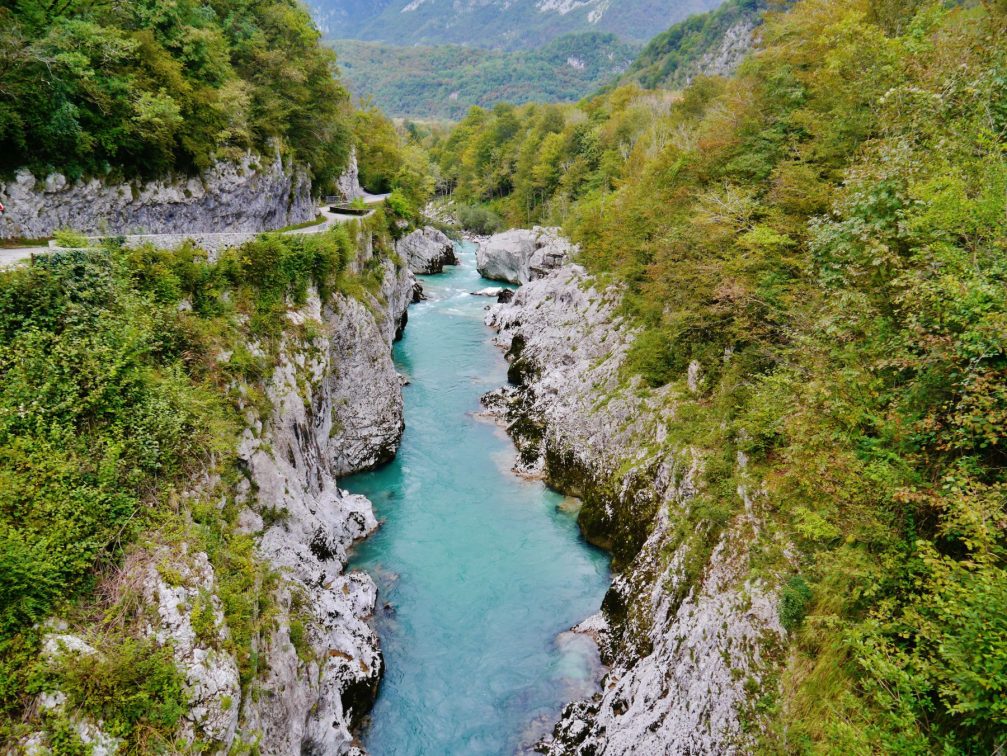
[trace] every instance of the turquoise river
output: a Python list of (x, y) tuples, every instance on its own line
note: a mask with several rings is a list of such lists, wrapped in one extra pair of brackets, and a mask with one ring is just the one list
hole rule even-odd
[(429, 300), (412, 306), (405, 335), (395, 348), (396, 365), (412, 382), (404, 390), (407, 428), (396, 460), (376, 471), (348, 478), (341, 485), (371, 498), (382, 523), (380, 530), (360, 546), (352, 567), (370, 571), (380, 588), (376, 621), (386, 663), (385, 677), (363, 741), (373, 756), (441, 756), (520, 753), (548, 732), (565, 702), (591, 692), (597, 668), (597, 653), (585, 638), (564, 631), (597, 611), (609, 580), (607, 556), (583, 542), (563, 497), (510, 471), (515, 449), (501, 429), (478, 416), (480, 395), (506, 382), (506, 364), (483, 321), (485, 305), (495, 300), (469, 294), (491, 284), (476, 273), (473, 246), (464, 244), (461, 265), (422, 280)]

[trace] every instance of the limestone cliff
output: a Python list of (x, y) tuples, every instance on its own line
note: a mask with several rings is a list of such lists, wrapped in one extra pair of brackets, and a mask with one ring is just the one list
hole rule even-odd
[[(302, 304), (289, 303), (282, 332), (269, 353), (255, 340), (233, 345), (272, 366), (259, 385), (235, 384), (245, 425), (239, 443), (236, 472), (218, 474), (212, 464), (192, 481), (182, 500), (209, 503), (220, 511), (237, 507), (236, 521), (224, 538), (252, 538), (257, 582), (248, 588), (267, 616), (258, 619), (243, 674), (222, 605), (222, 579), (192, 533), (152, 534), (128, 556), (114, 583), (102, 590), (142, 597), (140, 632), (171, 652), (184, 681), (187, 705), (175, 747), (222, 753), (251, 749), (264, 754), (359, 754), (352, 730), (371, 707), (384, 666), (376, 637), (369, 623), (377, 595), (373, 580), (363, 572), (344, 572), (349, 548), (378, 527), (369, 500), (339, 489), (337, 477), (379, 464), (395, 453), (403, 428), (401, 383), (391, 358), (391, 342), (401, 331), (416, 286), (412, 273), (388, 254), (388, 243), (359, 228), (356, 257), (349, 266), (377, 283), (353, 296), (335, 290), (324, 297), (311, 286)], [(102, 723), (63, 709), (65, 698), (58, 690), (41, 695), (37, 708), (70, 718), (79, 739), (99, 754), (121, 751), (119, 741), (102, 730)], [(46, 643), (56, 663), (80, 663), (81, 657), (101, 653), (64, 625), (53, 624)], [(20, 744), (29, 753), (47, 753), (50, 736), (44, 728)], [(236, 359), (233, 352), (223, 352), (216, 357), (222, 365)]]
[[(747, 548), (759, 526), (763, 503), (757, 480), (737, 490), (739, 514), (707, 540), (687, 537), (677, 525), (685, 521), (702, 484), (703, 453), (670, 440), (677, 401), (672, 389), (646, 390), (635, 380), (627, 380), (621, 368), (635, 333), (617, 313), (621, 293), (614, 289), (598, 290), (580, 267), (570, 265), (522, 287), (510, 304), (496, 305), (487, 316), (511, 362), (509, 378), (520, 386), (492, 393), (485, 401), (505, 418), (518, 446), (523, 470), (542, 474), (551, 485), (584, 498), (579, 524), (588, 538), (612, 551), (616, 576), (602, 607), (603, 617), (588, 623), (602, 641), (603, 658), (610, 667), (601, 691), (593, 699), (570, 704), (544, 749), (551, 754), (660, 754), (746, 752), (758, 727), (753, 708), (754, 693), (769, 682), (775, 650), (785, 634), (778, 621), (774, 586), (748, 576)], [(737, 461), (743, 479), (744, 458)]]
[(57, 172), (42, 179), (25, 170), (19, 171), (13, 181), (0, 184), (0, 202), (7, 208), (0, 218), (0, 238), (45, 238), (64, 227), (83, 233), (99, 235), (222, 232), (255, 232), (275, 229), (313, 219), (317, 211), (311, 195), (311, 181), (305, 170), (285, 164), (277, 154), (273, 159), (249, 154), (237, 162), (219, 162), (198, 177), (179, 177), (145, 182), (111, 183), (95, 178), (73, 182)]

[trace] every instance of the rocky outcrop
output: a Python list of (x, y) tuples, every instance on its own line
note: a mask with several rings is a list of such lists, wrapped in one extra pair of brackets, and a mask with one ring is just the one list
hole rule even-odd
[(359, 183), (359, 168), (355, 148), (351, 148), (347, 166), (336, 182), (336, 195), (343, 200), (348, 202), (360, 197), (366, 196), (366, 192)]
[(199, 177), (175, 178), (145, 182), (107, 183), (96, 178), (71, 183), (61, 174), (53, 174), (42, 180), (26, 170), (19, 171), (14, 180), (0, 185), (0, 200), (7, 209), (0, 217), (0, 238), (44, 238), (63, 228), (94, 235), (229, 232), (255, 232), (274, 229), (311, 220), (316, 214), (309, 176), (304, 170), (286, 165), (278, 155), (271, 160), (250, 154), (238, 162), (219, 162)]
[(442, 232), (435, 228), (429, 226), (414, 231), (401, 239), (396, 244), (396, 251), (406, 262), (411, 271), (415, 274), (435, 274), (443, 272), (444, 265), (457, 265), (458, 261), (455, 254), (454, 243)]
[[(568, 706), (552, 737), (540, 747), (550, 754), (642, 754), (741, 753), (750, 750), (758, 725), (753, 703), (764, 684), (769, 686), (777, 648), (783, 639), (773, 586), (748, 574), (748, 550), (759, 529), (763, 497), (755, 480), (739, 487), (735, 515), (723, 529), (701, 529), (701, 538), (676, 526), (686, 519), (702, 483), (703, 455), (669, 440), (675, 421), (676, 396), (671, 388), (647, 390), (623, 374), (622, 365), (636, 332), (617, 314), (621, 291), (594, 289), (584, 270), (571, 265), (521, 287), (510, 304), (494, 305), (488, 317), (511, 361), (509, 377), (518, 386), (489, 394), (485, 403), (505, 419), (518, 446), (521, 471), (540, 474), (553, 486), (584, 498), (579, 523), (587, 538), (611, 551), (616, 576), (603, 604), (604, 622), (593, 623), (609, 670), (599, 694)], [(738, 458), (738, 478), (745, 480), (744, 458)]]
[(562, 236), (557, 228), (536, 227), (532, 229), (513, 229), (490, 237), (479, 242), (477, 252), (477, 269), (483, 277), (517, 284), (523, 284), (541, 277), (569, 261), (576, 252), (576, 248)]
[(762, 22), (758, 15), (743, 17), (726, 29), (717, 44), (707, 51), (690, 66), (676, 77), (681, 86), (686, 86), (698, 76), (729, 76), (733, 74), (744, 59), (757, 45), (756, 30)]

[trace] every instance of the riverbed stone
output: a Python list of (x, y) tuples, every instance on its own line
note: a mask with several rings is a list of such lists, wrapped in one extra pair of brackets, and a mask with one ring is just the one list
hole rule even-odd
[(434, 274), (441, 273), (445, 265), (457, 265), (458, 261), (455, 253), (454, 242), (441, 231), (431, 226), (427, 226), (416, 230), (405, 236), (396, 243), (396, 251), (407, 263), (413, 274)]

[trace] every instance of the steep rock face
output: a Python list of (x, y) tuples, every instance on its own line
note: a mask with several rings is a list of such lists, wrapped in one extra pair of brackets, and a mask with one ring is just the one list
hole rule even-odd
[[(569, 266), (521, 287), (511, 303), (494, 306), (487, 318), (512, 361), (509, 378), (521, 386), (492, 393), (485, 401), (507, 420), (525, 471), (541, 473), (552, 485), (585, 499), (579, 522), (587, 538), (612, 550), (616, 576), (602, 607), (608, 629), (601, 634), (603, 657), (611, 667), (599, 695), (568, 706), (551, 739), (541, 747), (551, 754), (629, 754), (740, 753), (751, 747), (754, 714), (752, 689), (768, 683), (776, 651), (785, 634), (779, 623), (775, 590), (748, 575), (748, 547), (759, 527), (761, 497), (754, 482), (738, 489), (739, 514), (720, 532), (712, 535), (712, 549), (703, 552), (675, 526), (688, 512), (701, 481), (702, 456), (688, 448), (676, 448), (667, 440), (675, 418), (675, 397), (669, 388), (649, 392), (622, 375), (621, 366), (635, 334), (616, 313), (621, 294), (615, 290), (597, 291), (579, 266)], [(737, 465), (743, 478), (744, 458)]]
[(200, 177), (169, 179), (139, 183), (106, 184), (97, 179), (69, 182), (62, 174), (53, 174), (42, 180), (26, 170), (19, 171), (14, 180), (0, 185), (0, 200), (7, 208), (0, 217), (0, 238), (44, 238), (63, 228), (93, 234), (236, 232), (255, 232), (274, 229), (310, 220), (315, 217), (316, 208), (312, 199), (310, 178), (303, 170), (285, 165), (278, 155), (272, 159), (248, 155), (238, 163), (219, 162)]
[(566, 263), (576, 253), (576, 248), (562, 236), (557, 228), (534, 227), (533, 229), (514, 229), (494, 235), (479, 243), (477, 254), (477, 268), (485, 278), (518, 284), (522, 284), (540, 277)]
[[(321, 334), (309, 339), (286, 339), (269, 388), (273, 414), (246, 431), (241, 450), (257, 490), (257, 502), (247, 516), (250, 530), (263, 530), (259, 549), (285, 578), (277, 597), (281, 610), (277, 627), (263, 655), (268, 674), (256, 699), (247, 700), (242, 713), (245, 731), (258, 733), (263, 753), (348, 753), (353, 747), (352, 728), (371, 706), (383, 667), (376, 636), (368, 623), (377, 595), (372, 579), (363, 573), (342, 574), (350, 546), (378, 527), (369, 500), (339, 490), (336, 477), (371, 466), (394, 454), (403, 428), (400, 382), (390, 356), (391, 342), (412, 295), (412, 274), (386, 260), (384, 285), (370, 307), (341, 294), (324, 306), (313, 293), (305, 306), (287, 315), (295, 327), (311, 322)], [(292, 642), (290, 628), (295, 607), (308, 614), (309, 661), (303, 660)], [(262, 514), (282, 512), (277, 522), (264, 527)]]
[[(160, 644), (171, 642), (176, 664), (185, 677), (188, 697), (188, 707), (183, 726), (183, 736), (190, 741), (197, 736), (219, 742), (232, 742), (238, 726), (238, 707), (233, 704), (241, 699), (238, 665), (233, 656), (220, 649), (229, 632), (219, 600), (214, 593), (215, 576), (206, 554), (200, 551), (189, 555), (187, 545), (182, 543), (181, 553), (172, 553), (164, 547), (155, 551), (151, 560), (138, 569), (142, 593), (149, 606), (157, 608), (157, 622), (150, 629)], [(173, 564), (175, 578), (171, 583), (158, 571), (157, 564)], [(194, 616), (204, 617), (203, 627), (194, 627)]]
[(699, 75), (708, 75), (729, 76), (735, 72), (742, 61), (755, 46), (756, 30), (759, 24), (759, 18), (743, 18), (727, 29), (716, 46), (708, 51), (692, 66), (684, 72), (682, 84), (684, 87)]
[(396, 243), (396, 249), (399, 255), (405, 259), (411, 271), (416, 274), (432, 274), (441, 273), (445, 265), (458, 265), (453, 242), (447, 236), (437, 229), (432, 227), (425, 227), (412, 232)]

